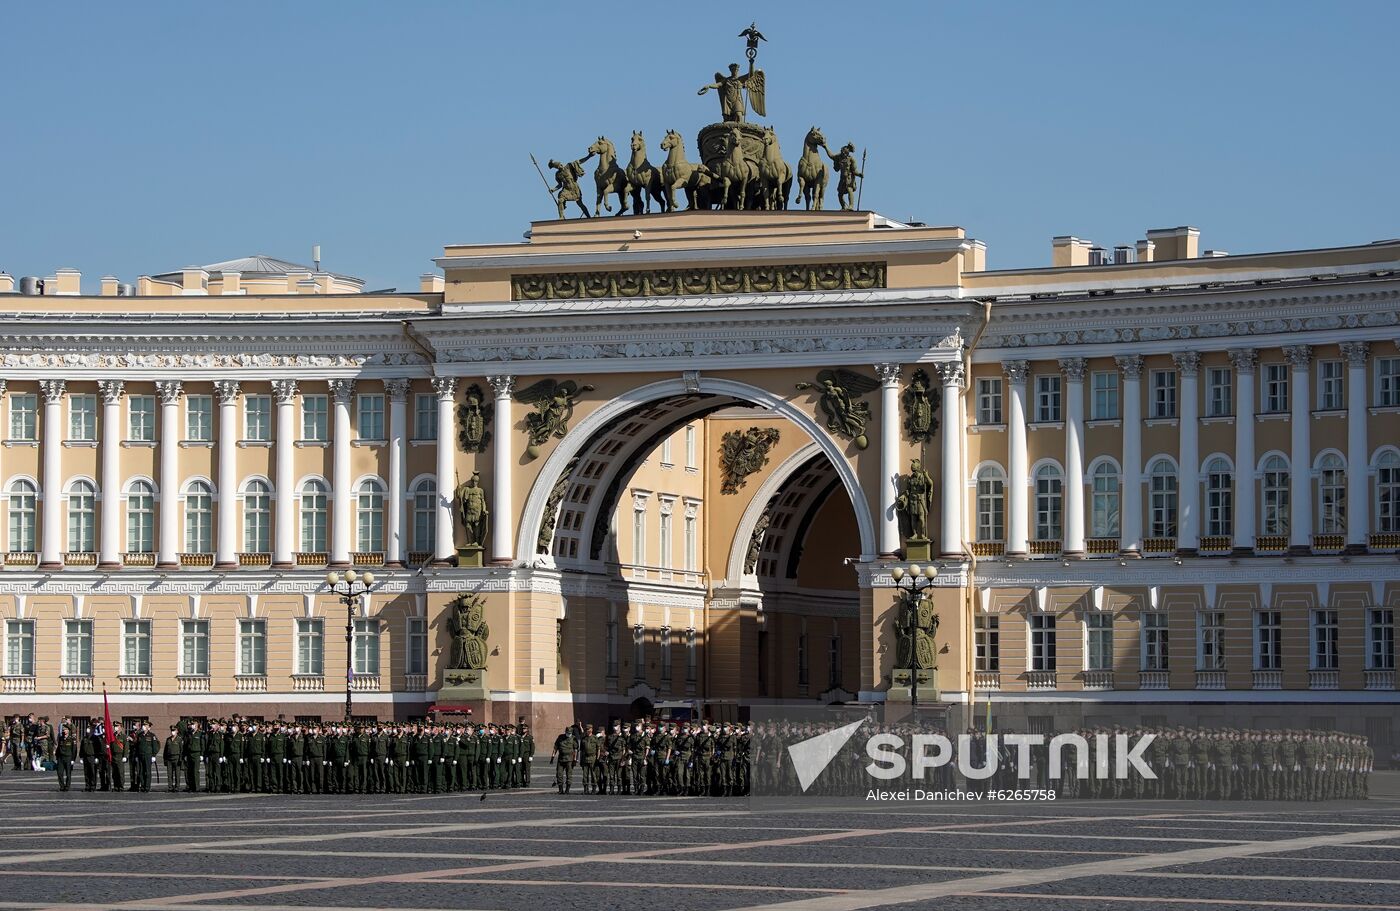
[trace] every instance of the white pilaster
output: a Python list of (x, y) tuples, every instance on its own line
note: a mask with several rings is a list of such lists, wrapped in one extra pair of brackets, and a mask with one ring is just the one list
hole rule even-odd
[(62, 404), (65, 396), (66, 384), (65, 380), (41, 380), (39, 384), (44, 400), (43, 430), (42, 483), (43, 506), (42, 515), (40, 569), (61, 569), (63, 565), (63, 551), (64, 529), (62, 522), (63, 481), (61, 467), (63, 432)]
[(1235, 370), (1235, 480), (1234, 551), (1252, 554), (1256, 530), (1256, 511), (1255, 382), (1258, 353), (1255, 348), (1230, 349), (1229, 354)]
[(1023, 360), (1003, 362), (1003, 370), (1008, 380), (1010, 394), (1008, 398), (1008, 433), (1007, 524), (1007, 537), (1005, 552), (1008, 556), (1025, 556), (1028, 551), (1028, 472), (1026, 410), (1026, 391), (1029, 363)]
[(1311, 417), (1310, 369), (1312, 354), (1311, 345), (1296, 345), (1283, 347), (1284, 356), (1290, 365), (1290, 420), (1291, 442), (1289, 547), (1293, 552), (1310, 552), (1313, 532), (1312, 457), (1310, 437)]
[(1123, 379), (1122, 420), (1122, 487), (1120, 509), (1120, 550), (1124, 555), (1141, 555), (1143, 490), (1142, 485), (1142, 415), (1141, 374), (1144, 362), (1140, 355), (1127, 355), (1115, 358)]
[[(387, 515), (387, 543), (386, 564), (393, 566), (404, 565), (406, 546), (404, 523), (404, 509), (405, 491), (404, 470), (407, 420), (406, 405), (410, 382), (404, 379), (391, 379), (384, 382), (386, 395), (389, 403), (389, 475), (388, 479), (389, 491)], [(439, 425), (439, 446), (444, 436), (444, 429)], [(447, 439), (452, 440), (452, 434), (447, 434)]]
[(275, 497), (273, 543), (273, 568), (291, 568), (295, 566), (294, 547), (297, 539), (294, 489), (295, 483), (293, 458), (296, 435), (295, 407), (298, 381), (290, 378), (273, 380), (272, 386), (277, 406), (275, 449)]
[(1179, 551), (1194, 552), (1198, 550), (1202, 527), (1199, 442), (1199, 413), (1198, 374), (1200, 355), (1195, 351), (1174, 352), (1173, 359), (1179, 372), (1179, 501), (1177, 546)]
[(456, 379), (449, 377), (435, 377), (430, 381), (436, 396), (438, 427), (436, 458), (437, 508), (435, 516), (435, 552), (432, 559), (437, 563), (447, 563), (455, 557), (455, 535), (453, 517), (453, 495), (455, 488), (454, 451), (455, 441), (453, 432)]
[(1059, 359), (1059, 366), (1065, 378), (1065, 448), (1063, 555), (1068, 556), (1083, 556), (1085, 552), (1084, 461), (1084, 391), (1085, 359), (1078, 357)]
[[(159, 429), (159, 526), (157, 540), (157, 568), (174, 569), (179, 568), (179, 507), (180, 503), (179, 452), (180, 431), (179, 404), (184, 391), (181, 381), (160, 381), (155, 384), (161, 407), (161, 417)], [(108, 509), (103, 507), (104, 518)]]
[(121, 405), (125, 382), (118, 380), (103, 380), (97, 384), (104, 404), (100, 432), (100, 482), (103, 495), (99, 515), (99, 569), (116, 569), (122, 566), (120, 535), (120, 516), (118, 492), (121, 488), (120, 464), (121, 422)]
[(497, 428), (492, 441), (493, 482), (490, 549), (491, 563), (509, 565), (513, 558), (512, 522), (513, 514), (511, 485), (512, 469), (510, 462), (513, 421), (511, 403), (516, 378), (508, 374), (486, 377), (495, 395), (494, 420)]
[(219, 400), (218, 473), (218, 499), (215, 568), (235, 568), (238, 564), (237, 514), (238, 486), (236, 465), (237, 443), (240, 436), (237, 411), (240, 389), (239, 381), (221, 380), (214, 383)]
[(330, 563), (334, 568), (350, 566), (350, 545), (353, 528), (353, 496), (351, 470), (351, 430), (350, 407), (355, 385), (354, 379), (332, 379), (328, 384), (334, 408), (333, 451), (333, 506)]
[(937, 365), (942, 384), (942, 409), (944, 425), (941, 437), (940, 531), (939, 547), (940, 555), (946, 557), (962, 556), (963, 550), (962, 515), (961, 508), (965, 488), (962, 482), (961, 447), (963, 436), (958, 430), (958, 416), (962, 407), (960, 395), (965, 383), (963, 364), (958, 361)]
[(1347, 487), (1346, 540), (1347, 550), (1352, 553), (1364, 552), (1367, 547), (1370, 519), (1368, 432), (1367, 434), (1369, 384), (1367, 380), (1367, 358), (1370, 344), (1363, 342), (1345, 342), (1340, 347), (1348, 366), (1347, 394), (1348, 417), (1347, 452)]
[(894, 558), (899, 550), (899, 525), (895, 507), (899, 466), (899, 417), (898, 394), (900, 365), (893, 363), (882, 363), (874, 366), (881, 385), (880, 395), (881, 409), (880, 444), (880, 502), (878, 550), (881, 557)]

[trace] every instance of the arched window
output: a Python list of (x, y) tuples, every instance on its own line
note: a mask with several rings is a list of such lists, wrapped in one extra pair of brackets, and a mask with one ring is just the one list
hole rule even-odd
[(976, 477), (977, 489), (977, 541), (982, 542), (1001, 542), (1005, 539), (1004, 522), (1004, 475), (998, 466), (985, 466), (979, 470)]
[(384, 507), (384, 495), (382, 487), (377, 480), (367, 479), (360, 484), (357, 493), (357, 551), (363, 553), (375, 553), (384, 551), (383, 519)]
[(1178, 479), (1175, 465), (1168, 458), (1157, 458), (1149, 468), (1149, 499), (1150, 505), (1149, 536), (1156, 538), (1174, 538), (1177, 534), (1178, 510)]
[(1206, 535), (1211, 536), (1229, 536), (1233, 534), (1233, 471), (1230, 462), (1222, 457), (1217, 457), (1207, 464), (1205, 472), (1207, 503), (1207, 512)]
[(1327, 453), (1318, 460), (1318, 532), (1324, 534), (1340, 534), (1346, 531), (1346, 465), (1342, 457), (1336, 453)]
[(1376, 528), (1379, 533), (1400, 533), (1400, 453), (1389, 449), (1376, 460), (1376, 481), (1377, 491)]
[(211, 553), (213, 549), (212, 536), (213, 493), (210, 485), (203, 481), (195, 481), (190, 485), (185, 497), (185, 552), (195, 554)]
[(1059, 467), (1052, 464), (1046, 464), (1037, 469), (1034, 476), (1036, 495), (1036, 539), (1043, 541), (1057, 541), (1062, 539), (1063, 480)]
[(9, 528), (8, 549), (12, 552), (33, 553), (36, 549), (36, 508), (38, 491), (34, 483), (23, 479), (13, 482), (9, 496)]
[(327, 515), (328, 489), (326, 484), (318, 479), (307, 480), (301, 489), (300, 502), (300, 551), (307, 553), (327, 553)]
[(1261, 467), (1261, 500), (1262, 512), (1261, 535), (1287, 535), (1289, 531), (1290, 499), (1290, 475), (1288, 463), (1281, 455), (1274, 454), (1266, 458)]
[(1091, 517), (1091, 537), (1118, 537), (1120, 533), (1120, 511), (1121, 505), (1120, 478), (1117, 466), (1109, 461), (1103, 461), (1096, 466), (1091, 474), (1092, 488)]
[(155, 492), (151, 482), (139, 480), (132, 483), (127, 494), (127, 543), (126, 552), (131, 553), (150, 553), (154, 551), (154, 539), (155, 511), (154, 500)]
[(435, 552), (435, 533), (437, 498), (435, 479), (424, 478), (415, 485), (412, 492), (413, 542), (412, 549), (417, 552), (430, 553)]
[(267, 481), (255, 478), (246, 485), (243, 496), (244, 553), (266, 553), (271, 551), (271, 488)]
[(73, 484), (68, 493), (68, 553), (83, 553), (95, 551), (96, 489), (91, 482), (80, 480)]

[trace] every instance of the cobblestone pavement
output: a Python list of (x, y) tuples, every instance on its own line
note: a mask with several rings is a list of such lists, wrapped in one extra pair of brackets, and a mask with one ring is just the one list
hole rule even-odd
[(7, 772), (0, 777), (0, 909), (164, 909), (168, 911), (252, 911), (258, 909), (632, 909), (838, 911), (886, 907), (948, 911), (1218, 911), (1274, 909), (1400, 909), (1400, 799), (1381, 796), (1364, 803), (1295, 806), (1102, 802), (940, 808), (874, 807), (867, 811), (800, 809), (751, 812), (744, 800), (564, 797), (542, 788), (509, 794), (327, 797), (58, 793), (52, 775)]

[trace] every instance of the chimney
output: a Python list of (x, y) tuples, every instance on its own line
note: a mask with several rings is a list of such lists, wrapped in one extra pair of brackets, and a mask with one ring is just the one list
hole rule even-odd
[(13, 293), (15, 289), (15, 282), (13, 276), (0, 271), (0, 293)]
[(207, 271), (197, 265), (181, 269), (182, 279), (182, 295), (193, 296), (206, 295), (209, 275)]
[(119, 281), (116, 277), (108, 275), (101, 278), (101, 286), (100, 295), (104, 297), (111, 297), (118, 296), (119, 290)]
[(1201, 255), (1202, 258), (1218, 258), (1225, 257), (1229, 255), (1227, 251), (1217, 250), (1206, 250)]
[(236, 295), (244, 293), (241, 287), (241, 272), (235, 271), (226, 271), (221, 274), (223, 279), (221, 293), (224, 295)]
[(78, 270), (71, 268), (62, 268), (57, 270), (51, 284), (46, 286), (45, 294), (76, 296), (81, 294), (81, 274)]
[(427, 293), (442, 293), (445, 289), (445, 282), (444, 277), (431, 273), (425, 273), (420, 276), (420, 292)]
[(1173, 228), (1147, 230), (1147, 239), (1156, 245), (1156, 261), (1197, 259), (1200, 230), (1186, 225)]
[(1087, 240), (1081, 240), (1073, 236), (1057, 236), (1052, 239), (1052, 267), (1056, 268), (1089, 265), (1091, 242)]
[(1128, 264), (1133, 262), (1133, 248), (1128, 245), (1115, 245), (1113, 252), (1113, 262), (1115, 265), (1120, 264)]
[(1154, 258), (1155, 244), (1150, 240), (1143, 239), (1136, 242), (1137, 262), (1151, 262)]

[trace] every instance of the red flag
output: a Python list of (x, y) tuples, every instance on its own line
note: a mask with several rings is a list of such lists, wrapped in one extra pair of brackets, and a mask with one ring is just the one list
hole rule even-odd
[(112, 744), (115, 742), (115, 738), (111, 721), (106, 688), (104, 683), (104, 746), (106, 759), (110, 762), (112, 759)]

